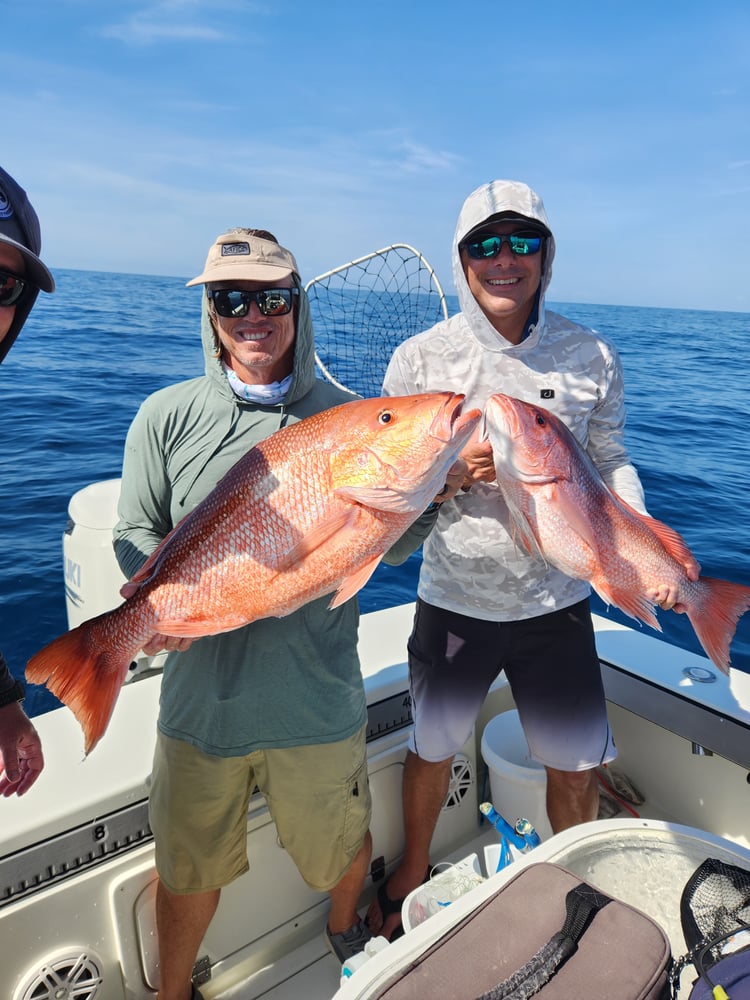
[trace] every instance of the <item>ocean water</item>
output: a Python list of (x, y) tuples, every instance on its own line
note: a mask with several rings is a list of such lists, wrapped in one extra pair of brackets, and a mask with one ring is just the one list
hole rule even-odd
[[(62, 542), (70, 496), (91, 482), (118, 476), (126, 431), (141, 401), (153, 390), (204, 371), (199, 334), (200, 290), (185, 288), (182, 279), (59, 270), (55, 295), (41, 295), (20, 337), (0, 369), (2, 412), (0, 431), (0, 645), (14, 673), (20, 677), (30, 655), (67, 628), (63, 575)], [(600, 331), (617, 345), (624, 364), (629, 415), (626, 438), (645, 487), (650, 512), (680, 531), (701, 563), (704, 573), (750, 585), (750, 400), (745, 360), (750, 339), (750, 314), (554, 303), (551, 307)], [(380, 567), (360, 595), (362, 610), (369, 611), (413, 600), (419, 566), (418, 553), (400, 568)], [(664, 638), (679, 647), (702, 652), (685, 615), (660, 613)], [(750, 672), (750, 613), (740, 623), (732, 649), (733, 664)], [(25, 708), (33, 716), (56, 706), (57, 702), (44, 688), (30, 687)], [(616, 609), (607, 610), (595, 596), (594, 609), (619, 621), (633, 622)]]

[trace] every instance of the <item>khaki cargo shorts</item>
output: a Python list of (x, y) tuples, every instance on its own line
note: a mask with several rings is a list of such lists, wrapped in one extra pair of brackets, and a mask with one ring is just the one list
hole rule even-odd
[(328, 891), (340, 881), (363, 844), (370, 822), (371, 806), (364, 727), (348, 739), (332, 743), (256, 751), (244, 757), (212, 756), (184, 741), (157, 734), (149, 806), (149, 820), (155, 839), (156, 868), (162, 883), (173, 893), (203, 892), (225, 886), (248, 870), (246, 818), (250, 797), (256, 784), (264, 796), (281, 841), (308, 885), (318, 891)]

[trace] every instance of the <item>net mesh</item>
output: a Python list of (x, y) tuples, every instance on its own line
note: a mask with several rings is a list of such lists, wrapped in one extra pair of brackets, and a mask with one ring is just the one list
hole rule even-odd
[[(717, 859), (707, 859), (693, 874), (684, 888), (681, 900), (681, 923), (688, 948), (692, 950), (701, 944), (725, 937), (750, 925), (750, 871), (723, 862)], [(714, 962), (719, 956), (721, 950), (715, 949), (712, 956)]]
[(312, 280), (307, 286), (315, 332), (316, 361), (323, 377), (365, 397), (379, 396), (386, 367), (394, 348), (405, 339), (448, 317), (448, 312), (444, 294), (434, 271), (420, 252), (405, 244), (395, 244), (369, 254)]

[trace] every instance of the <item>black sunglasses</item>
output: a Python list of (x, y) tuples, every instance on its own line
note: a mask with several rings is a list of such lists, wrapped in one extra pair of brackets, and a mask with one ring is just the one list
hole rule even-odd
[(249, 291), (238, 289), (207, 289), (208, 298), (212, 301), (219, 316), (226, 318), (244, 317), (248, 312), (251, 304), (255, 302), (263, 316), (281, 316), (289, 313), (292, 307), (293, 299), (299, 295), (299, 290), (296, 286), (292, 288), (277, 288)]
[(488, 259), (497, 257), (501, 252), (504, 243), (507, 243), (513, 255), (534, 255), (540, 251), (543, 239), (541, 236), (507, 235), (497, 235), (493, 234), (477, 240), (463, 244), (470, 258), (475, 259)]
[(9, 307), (17, 304), (22, 297), (27, 287), (27, 281), (9, 272), (0, 271), (0, 307)]

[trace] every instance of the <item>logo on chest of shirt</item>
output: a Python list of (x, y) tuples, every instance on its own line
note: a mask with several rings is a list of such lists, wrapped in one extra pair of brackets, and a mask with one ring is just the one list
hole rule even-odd
[(540, 398), (544, 400), (549, 400), (554, 399), (555, 395), (555, 390), (551, 388), (542, 388), (540, 391)]

